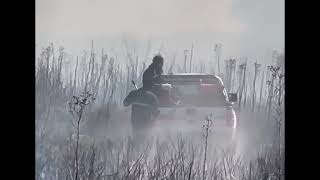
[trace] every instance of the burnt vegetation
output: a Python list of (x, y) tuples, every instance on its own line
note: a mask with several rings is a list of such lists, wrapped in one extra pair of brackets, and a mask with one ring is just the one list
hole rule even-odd
[[(124, 42), (124, 59), (109, 54), (103, 48), (99, 53), (94, 47), (93, 41), (89, 53), (85, 51), (79, 56), (73, 57), (62, 47), (56, 50), (53, 44), (43, 48), (37, 55), (35, 81), (36, 79), (36, 179), (141, 179), (284, 179), (284, 80), (284, 54), (275, 50), (268, 64), (263, 64), (256, 60), (248, 58), (231, 58), (224, 61), (221, 58), (222, 47), (219, 43), (215, 49), (215, 59), (212, 59), (214, 66), (210, 67), (202, 63), (198, 63), (194, 54), (194, 43), (191, 49), (166, 55), (166, 65), (164, 71), (168, 73), (185, 72), (197, 72), (216, 73), (221, 77), (228, 92), (234, 92), (238, 94), (238, 102), (234, 104), (238, 119), (239, 128), (243, 130), (242, 137), (247, 140), (243, 145), (253, 156), (245, 154), (236, 154), (225, 151), (218, 153), (208, 142), (211, 132), (215, 132), (215, 127), (210, 126), (212, 119), (208, 116), (203, 127), (198, 130), (205, 134), (201, 142), (181, 134), (163, 139), (151, 136), (140, 148), (132, 141), (130, 134), (129, 109), (121, 106), (124, 98), (133, 88), (130, 81), (141, 82), (142, 74), (149, 64), (150, 46), (142, 57), (134, 51), (130, 52)], [(180, 60), (176, 59), (176, 53), (184, 53), (184, 58)]]

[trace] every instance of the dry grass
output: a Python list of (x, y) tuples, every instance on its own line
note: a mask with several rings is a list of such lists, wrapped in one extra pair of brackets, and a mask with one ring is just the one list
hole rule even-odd
[[(244, 63), (237, 59), (232, 59), (224, 72), (222, 72), (222, 61), (219, 61), (219, 70), (230, 91), (237, 92), (240, 100), (235, 107), (242, 128), (252, 133), (244, 137), (263, 137), (257, 140), (262, 144), (268, 144), (268, 137), (273, 143), (268, 148), (264, 147), (260, 154), (254, 155), (257, 150), (253, 150), (248, 154), (234, 154), (230, 152), (218, 153), (213, 146), (206, 146), (205, 138), (201, 141), (196, 141), (187, 136), (182, 135), (160, 139), (150, 137), (145, 144), (139, 145), (132, 141), (128, 134), (130, 134), (130, 122), (128, 122), (129, 109), (122, 109), (119, 105), (127, 94), (132, 89), (131, 80), (140, 82), (142, 71), (146, 66), (145, 61), (141, 61), (138, 55), (125, 51), (128, 64), (119, 64), (118, 57), (111, 57), (104, 53), (99, 58), (92, 45), (91, 52), (77, 58), (75, 67), (70, 66), (71, 59), (67, 55), (63, 48), (59, 48), (58, 55), (53, 54), (53, 44), (43, 49), (37, 61), (36, 75), (36, 179), (231, 179), (284, 179), (283, 137), (284, 111), (284, 70), (275, 65), (271, 66), (261, 65), (266, 71), (261, 75), (257, 69), (257, 64)], [(71, 101), (73, 95), (79, 94), (84, 90), (91, 91), (96, 99), (83, 110), (83, 123), (79, 127), (77, 132), (82, 132), (95, 139), (94, 143), (90, 142), (75, 141), (71, 138), (74, 131), (70, 122), (74, 118), (67, 111), (67, 101)], [(165, 72), (185, 71), (175, 60)], [(206, 69), (201, 65), (200, 71), (205, 73)], [(283, 55), (276, 56), (280, 62)], [(77, 156), (77, 166), (75, 166), (75, 156)], [(248, 144), (243, 145), (247, 148), (252, 146)], [(255, 85), (261, 80), (259, 87)]]
[[(79, 179), (231, 179), (276, 179), (283, 178), (283, 157), (279, 155), (278, 146), (275, 146), (258, 155), (252, 160), (246, 160), (245, 156), (239, 156), (226, 152), (217, 157), (213, 157), (214, 153), (213, 149), (208, 149), (208, 159), (206, 164), (203, 163), (204, 156), (202, 147), (185, 138), (179, 137), (173, 140), (159, 141), (150, 138), (144, 145), (138, 146), (128, 138), (120, 140), (105, 140), (91, 144), (81, 144), (79, 150)], [(74, 160), (74, 152), (75, 144), (70, 142), (70, 144), (53, 146), (46, 146), (46, 163), (41, 162), (37, 162), (38, 165), (43, 165), (42, 172), (45, 177), (37, 179), (46, 179), (49, 177), (61, 179), (74, 179), (75, 169), (73, 164)]]

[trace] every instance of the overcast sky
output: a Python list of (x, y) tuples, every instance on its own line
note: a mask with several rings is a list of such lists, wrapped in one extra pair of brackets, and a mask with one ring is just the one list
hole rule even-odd
[(90, 48), (90, 40), (94, 40), (95, 47), (100, 48), (120, 50), (121, 39), (125, 36), (137, 50), (146, 48), (147, 40), (151, 40), (153, 51), (157, 51), (161, 45), (169, 51), (177, 51), (181, 54), (184, 49), (191, 47), (191, 42), (195, 42), (195, 56), (206, 59), (212, 51), (213, 44), (219, 42), (223, 43), (223, 54), (226, 56), (248, 56), (254, 58), (262, 58), (269, 49), (284, 49), (284, 0), (36, 0), (36, 41), (37, 47), (41, 46), (50, 42), (65, 46), (67, 50), (75, 54), (79, 53), (82, 49), (86, 49)]

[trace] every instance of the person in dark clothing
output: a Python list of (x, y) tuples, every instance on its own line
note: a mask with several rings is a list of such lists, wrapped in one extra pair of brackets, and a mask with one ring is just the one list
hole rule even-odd
[(154, 85), (162, 82), (160, 76), (163, 72), (162, 68), (163, 66), (163, 57), (160, 55), (156, 55), (153, 59), (152, 64), (144, 71), (142, 79), (143, 87), (137, 90), (131, 91), (128, 95), (123, 102), (124, 106), (128, 106), (132, 104), (131, 120), (134, 133), (147, 130), (152, 120), (155, 119), (159, 112), (158, 108), (159, 104), (158, 98), (154, 91)]
[(144, 71), (143, 76), (142, 83), (143, 81), (143, 87), (149, 90), (151, 90), (154, 86), (155, 84), (159, 84), (163, 83), (163, 79), (161, 77), (162, 72), (163, 74), (163, 69), (164, 60), (162, 56), (161, 55), (157, 55), (153, 58), (152, 62), (153, 61), (151, 65)]
[(151, 66), (150, 64), (143, 74), (143, 80), (142, 80), (144, 88), (153, 92), (157, 97), (160, 104), (165, 106), (170, 105), (176, 105), (176, 101), (173, 100), (168, 89), (164, 89), (162, 85), (166, 83), (161, 76), (163, 73), (163, 68), (164, 60), (162, 56), (161, 55), (157, 55), (153, 58)]
[(123, 104), (126, 107), (132, 104), (131, 119), (133, 134), (133, 138), (134, 138), (136, 142), (141, 142), (144, 138), (146, 134), (151, 127), (155, 119), (158, 115), (160, 111), (158, 109), (159, 103), (157, 98), (155, 94), (150, 91), (145, 87), (144, 87), (137, 90), (131, 91), (128, 96), (124, 99)]
[(164, 60), (162, 56), (161, 55), (157, 55), (153, 58), (152, 62), (146, 70), (144, 71), (142, 79), (143, 87), (148, 90), (153, 92), (156, 96), (161, 103), (161, 100), (163, 99), (160, 99), (163, 93), (163, 91), (161, 88), (161, 84), (165, 82), (164, 81), (161, 77), (163, 71), (162, 67), (163, 69)]
[(150, 91), (143, 87), (137, 90), (131, 91), (125, 99), (124, 98), (123, 105), (126, 107), (132, 104), (133, 105), (139, 105), (144, 107), (149, 110), (156, 116), (158, 113), (158, 107), (159, 103), (157, 98), (154, 93)]

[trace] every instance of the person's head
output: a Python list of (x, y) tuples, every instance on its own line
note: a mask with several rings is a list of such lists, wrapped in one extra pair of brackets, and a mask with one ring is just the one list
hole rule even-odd
[(162, 73), (162, 69), (164, 62), (164, 61), (163, 57), (159, 54), (160, 55), (157, 55), (153, 58), (152, 63), (152, 64), (157, 70), (157, 72), (161, 74)]
[(164, 63), (164, 59), (163, 58), (160, 54), (155, 56), (154, 57), (152, 61), (154, 65), (155, 64), (161, 67), (162, 67)]

